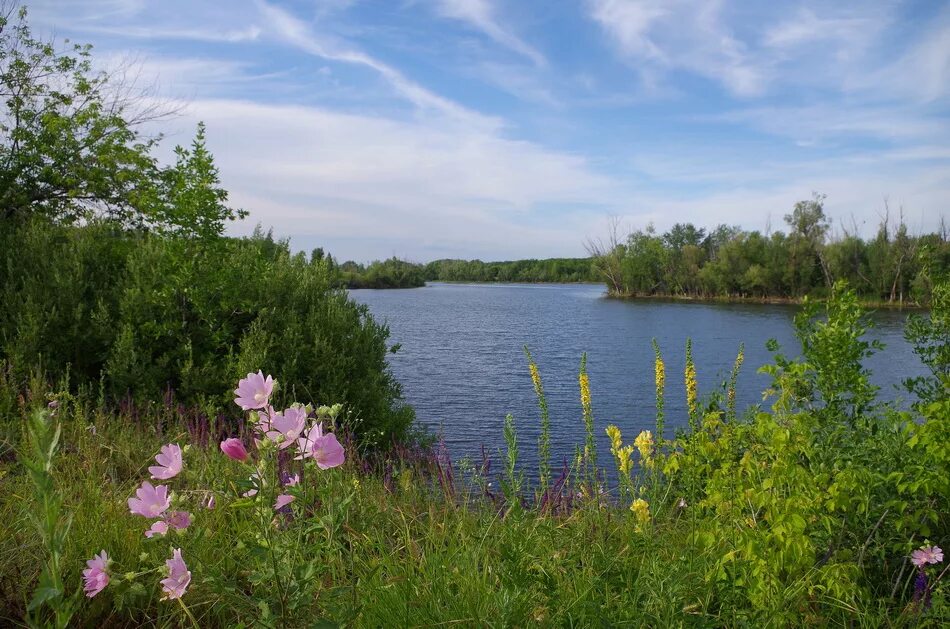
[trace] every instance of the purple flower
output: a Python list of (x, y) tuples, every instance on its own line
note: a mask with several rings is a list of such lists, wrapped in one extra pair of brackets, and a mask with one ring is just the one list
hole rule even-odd
[(108, 566), (110, 562), (105, 550), (102, 550), (100, 554), (87, 561), (87, 568), (82, 571), (85, 595), (90, 598), (94, 597), (108, 585), (109, 581)]
[(168, 495), (168, 488), (165, 486), (154, 487), (146, 480), (136, 492), (137, 498), (132, 498), (128, 499), (128, 505), (132, 514), (136, 514), (148, 518), (152, 518), (161, 517), (170, 505), (170, 499)]
[(186, 529), (191, 524), (191, 517), (190, 513), (182, 511), (174, 511), (168, 515), (165, 520), (168, 525), (178, 530)]
[(181, 555), (181, 549), (174, 549), (172, 558), (165, 561), (168, 572), (168, 577), (160, 581), (164, 594), (163, 599), (174, 599), (181, 598), (184, 594), (191, 580), (191, 574)]
[(293, 495), (287, 494), (282, 494), (277, 497), (274, 505), (274, 509), (279, 511), (279, 510), (293, 502), (295, 498)]
[(345, 457), (344, 450), (342, 446), (337, 440), (334, 434), (330, 433), (316, 439), (313, 444), (311, 450), (311, 457), (316, 461), (317, 465), (320, 469), (329, 469), (343, 464)]
[(229, 438), (224, 440), (220, 444), (220, 448), (225, 455), (234, 460), (245, 462), (248, 458), (248, 454), (241, 440), (236, 438)]
[(274, 384), (273, 378), (269, 375), (265, 378), (261, 370), (257, 374), (249, 373), (246, 378), (239, 381), (238, 388), (233, 391), (237, 396), (234, 402), (244, 410), (261, 409), (267, 406), (269, 398), (272, 393)]
[(937, 564), (943, 562), (943, 552), (941, 548), (936, 546), (925, 546), (911, 553), (911, 561), (914, 566), (921, 568), (925, 565), (930, 564)]
[(183, 465), (182, 452), (181, 447), (177, 444), (167, 444), (162, 447), (160, 452), (155, 458), (159, 465), (148, 467), (153, 479), (167, 480), (176, 476), (181, 472)]
[(166, 534), (168, 530), (168, 523), (164, 520), (159, 520), (154, 522), (150, 528), (145, 533), (146, 538), (151, 538), (155, 536), (161, 536)]
[(270, 416), (269, 430), (265, 433), (267, 438), (279, 444), (279, 449), (285, 449), (294, 443), (305, 429), (306, 423), (307, 413), (305, 409), (298, 407), (292, 407), (284, 410), (282, 413), (275, 413)]

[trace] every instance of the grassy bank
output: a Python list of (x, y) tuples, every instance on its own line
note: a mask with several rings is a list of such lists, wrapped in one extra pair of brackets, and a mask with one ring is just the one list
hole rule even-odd
[[(32, 598), (36, 623), (72, 614), (67, 624), (119, 626), (661, 626), (938, 626), (950, 620), (945, 563), (935, 548), (950, 544), (948, 342), (950, 291), (941, 288), (939, 306), (910, 325), (909, 336), (934, 376), (909, 384), (921, 398), (912, 411), (879, 403), (860, 361), (875, 349), (861, 339), (867, 325), (852, 293), (837, 294), (822, 310), (808, 309), (796, 321), (804, 358), (794, 361), (777, 354), (771, 366), (770, 411), (746, 416), (735, 405), (735, 382), (742, 368), (742, 350), (725, 390), (702, 392), (689, 358), (683, 379), (667, 372), (657, 346), (656, 397), (636, 411), (656, 413), (656, 428), (633, 438), (597, 416), (583, 360), (578, 381), (587, 438), (568, 467), (551, 466), (544, 378), (528, 355), (542, 427), (538, 471), (521, 468), (518, 453), (536, 445), (518, 441), (520, 418), (503, 424), (508, 447), (498, 467), (457, 468), (444, 450), (396, 446), (388, 454), (365, 453), (345, 436), (338, 407), (307, 408), (267, 415), (266, 400), (239, 395), (237, 402), (264, 410), (233, 413), (232, 421), (212, 421), (172, 405), (108, 408), (92, 398), (35, 381), (27, 392), (0, 386), (3, 439), (0, 473), (0, 602), (6, 623), (20, 623)], [(183, 446), (181, 469), (159, 482), (172, 489), (171, 509), (188, 514), (189, 526), (146, 538), (149, 520), (130, 512), (130, 500), (155, 471), (156, 453), (177, 444)], [(270, 433), (295, 412), (322, 426), (321, 450), (298, 441), (281, 450), (282, 437)], [(91, 598), (81, 596), (83, 563), (105, 549), (109, 582)], [(166, 563), (177, 548), (190, 571), (181, 597), (168, 600)], [(689, 417), (667, 417), (665, 399), (685, 393)], [(292, 383), (279, 383), (267, 396), (289, 405)], [(606, 429), (611, 451), (597, 453), (593, 435)], [(326, 456), (339, 436), (340, 460)], [(689, 425), (672, 436), (664, 425)], [(57, 449), (51, 438), (58, 425), (62, 430)], [(604, 483), (608, 467), (619, 483)], [(227, 436), (241, 441), (218, 447)]]

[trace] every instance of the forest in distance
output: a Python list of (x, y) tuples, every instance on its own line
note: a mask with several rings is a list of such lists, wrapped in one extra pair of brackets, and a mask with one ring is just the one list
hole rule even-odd
[[(825, 213), (823, 195), (815, 195), (812, 199), (799, 202), (785, 218), (787, 231), (762, 232), (721, 224), (713, 228), (698, 227), (691, 223), (678, 223), (662, 234), (651, 225), (623, 236), (618, 221), (612, 219), (607, 237), (587, 240), (588, 258), (560, 258), (491, 262), (443, 259), (423, 264), (393, 258), (364, 265), (349, 260), (337, 266), (341, 284), (349, 288), (407, 288), (424, 286), (427, 281), (464, 282), (604, 282), (610, 297), (673, 297), (717, 300), (799, 301), (806, 296), (825, 298), (836, 281), (845, 280), (868, 304), (927, 305), (931, 299), (934, 278), (950, 270), (950, 233), (944, 222), (934, 233), (912, 234), (901, 212), (895, 220), (886, 210), (872, 239), (859, 237), (857, 228), (832, 231), (832, 219)], [(313, 255), (321, 259), (325, 254), (319, 249)]]

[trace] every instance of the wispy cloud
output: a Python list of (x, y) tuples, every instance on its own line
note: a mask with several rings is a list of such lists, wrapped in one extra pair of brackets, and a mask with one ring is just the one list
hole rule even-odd
[(457, 119), (484, 125), (497, 126), (497, 121), (481, 115), (435, 93), (407, 77), (396, 68), (354, 47), (327, 36), (322, 37), (312, 31), (306, 23), (284, 10), (262, 1), (257, 3), (272, 32), (286, 43), (307, 53), (327, 60), (363, 66), (372, 69), (388, 82), (396, 92), (418, 107), (439, 112)]
[(672, 1), (660, 0), (589, 0), (590, 15), (610, 37), (624, 55), (633, 63), (647, 65), (640, 70), (643, 76), (651, 78), (650, 70), (684, 70), (696, 73), (723, 84), (732, 93), (739, 96), (753, 96), (761, 94), (769, 80), (769, 67), (749, 53), (745, 44), (736, 37), (720, 17), (721, 3), (702, 0)]
[(434, 0), (439, 13), (446, 17), (463, 21), (486, 35), (497, 43), (530, 60), (537, 66), (543, 66), (547, 63), (544, 55), (535, 48), (525, 42), (501, 24), (496, 16), (497, 8), (492, 0)]

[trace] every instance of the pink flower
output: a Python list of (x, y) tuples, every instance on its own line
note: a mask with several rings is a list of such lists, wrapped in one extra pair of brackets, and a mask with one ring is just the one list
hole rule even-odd
[(155, 458), (158, 465), (148, 467), (153, 479), (167, 480), (176, 476), (181, 472), (183, 466), (182, 451), (178, 444), (167, 444), (162, 447), (160, 452)]
[(237, 396), (234, 402), (244, 410), (261, 409), (265, 407), (273, 390), (274, 382), (270, 374), (265, 379), (261, 370), (257, 373), (248, 373), (246, 378), (239, 381), (238, 388), (233, 391)]
[[(258, 494), (258, 488), (253, 488), (241, 494), (244, 497), (252, 497)], [(260, 484), (260, 475), (257, 473), (253, 473), (249, 480), (257, 486), (261, 485)]]
[(128, 505), (132, 514), (137, 514), (147, 518), (153, 518), (160, 517), (170, 507), (170, 499), (168, 495), (168, 488), (164, 486), (153, 487), (147, 480), (136, 491), (137, 498), (132, 498), (128, 499)]
[(285, 478), (283, 482), (284, 486), (293, 487), (291, 486), (296, 486), (300, 483), (300, 478), (299, 474), (294, 474)]
[(87, 561), (87, 568), (82, 571), (85, 595), (90, 598), (94, 597), (108, 585), (109, 581), (108, 566), (110, 562), (105, 550), (102, 550), (100, 554)]
[(316, 440), (323, 436), (322, 423), (316, 423), (305, 432), (304, 435), (297, 439), (297, 446), (299, 454), (294, 458), (298, 460), (312, 457), (312, 447)]
[(164, 592), (163, 599), (174, 599), (181, 598), (184, 594), (191, 580), (191, 574), (181, 555), (181, 549), (174, 549), (172, 558), (165, 562), (168, 572), (168, 577), (160, 581)]
[(224, 440), (220, 444), (220, 448), (225, 455), (234, 460), (245, 462), (248, 458), (248, 454), (241, 440), (236, 438), (229, 438)]
[(216, 500), (215, 501), (215, 497), (212, 493), (207, 499), (204, 505), (206, 509), (210, 510), (215, 508)]
[(165, 535), (168, 530), (168, 523), (164, 520), (158, 520), (152, 524), (151, 528), (144, 533), (147, 538), (153, 538), (151, 537)]
[(344, 450), (333, 433), (329, 433), (316, 439), (313, 444), (311, 450), (311, 455), (320, 469), (329, 469), (343, 464), (345, 456)]
[(298, 407), (292, 407), (285, 410), (281, 413), (272, 414), (270, 420), (270, 429), (266, 433), (267, 438), (279, 444), (278, 448), (283, 449), (293, 444), (301, 433), (305, 429), (306, 423), (307, 413), (305, 409)]
[(289, 494), (282, 494), (277, 497), (274, 506), (274, 510), (279, 510), (294, 501), (295, 497)]
[(912, 552), (911, 557), (912, 564), (921, 569), (925, 564), (937, 564), (942, 562), (944, 558), (942, 548), (935, 546), (921, 548)]
[(185, 529), (190, 525), (191, 521), (190, 513), (181, 511), (174, 511), (165, 518), (167, 524), (179, 530)]

